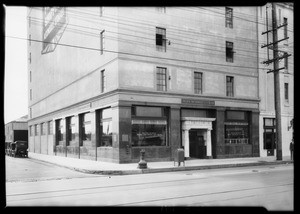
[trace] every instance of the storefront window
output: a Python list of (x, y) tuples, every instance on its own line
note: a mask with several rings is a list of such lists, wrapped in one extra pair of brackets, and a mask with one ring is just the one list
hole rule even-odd
[(87, 114), (82, 115), (82, 140), (85, 141), (91, 141), (91, 117), (90, 113), (85, 113)]
[(250, 144), (249, 133), (248, 113), (244, 111), (226, 111), (225, 133), (225, 143), (228, 144)]
[(57, 145), (59, 145), (59, 141), (63, 141), (64, 139), (64, 126), (63, 121), (64, 120), (60, 119), (56, 121), (57, 138)]
[(74, 141), (75, 139), (75, 117), (74, 116), (67, 119), (68, 135), (68, 141)]
[(112, 112), (111, 108), (106, 108), (108, 109), (103, 109), (100, 114), (100, 146), (107, 147), (112, 147)]
[(148, 125), (146, 121), (140, 121), (140, 124), (135, 124), (133, 123), (138, 123), (133, 120), (132, 129), (132, 141), (133, 145), (131, 146), (166, 146), (166, 134), (167, 126), (166, 121), (148, 121)]
[(101, 146), (111, 147), (112, 145), (112, 121), (110, 120), (108, 121), (102, 121), (101, 123), (101, 127), (100, 129), (102, 130), (101, 141)]
[(161, 107), (139, 106), (134, 106), (132, 110), (132, 146), (167, 146), (167, 119), (168, 115), (167, 108)]
[(236, 124), (238, 125), (225, 125), (225, 143), (232, 144), (249, 144), (249, 130), (248, 125), (240, 125)]

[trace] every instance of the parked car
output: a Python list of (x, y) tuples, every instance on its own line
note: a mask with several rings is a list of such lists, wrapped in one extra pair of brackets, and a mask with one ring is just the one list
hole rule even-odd
[(11, 151), (10, 155), (14, 157), (18, 156), (23, 157), (28, 157), (28, 142), (26, 141), (15, 141), (15, 142), (11, 144)]

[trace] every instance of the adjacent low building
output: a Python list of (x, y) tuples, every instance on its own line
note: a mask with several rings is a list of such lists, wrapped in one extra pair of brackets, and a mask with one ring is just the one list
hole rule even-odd
[(14, 142), (18, 140), (24, 141), (28, 141), (28, 126), (27, 122), (28, 118), (28, 115), (26, 115), (22, 117), (5, 124), (5, 142)]

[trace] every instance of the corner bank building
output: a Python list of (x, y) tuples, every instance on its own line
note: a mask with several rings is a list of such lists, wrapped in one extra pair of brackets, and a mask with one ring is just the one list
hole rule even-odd
[(37, 8), (28, 8), (28, 35), (29, 147), (29, 152), (107, 162), (122, 163), (139, 162), (140, 150), (144, 148), (146, 161), (172, 161), (178, 148), (184, 147), (185, 157), (199, 159), (214, 158), (259, 157), (259, 129), (258, 54), (257, 7), (213, 7), (208, 8), (170, 7), (51, 7)]

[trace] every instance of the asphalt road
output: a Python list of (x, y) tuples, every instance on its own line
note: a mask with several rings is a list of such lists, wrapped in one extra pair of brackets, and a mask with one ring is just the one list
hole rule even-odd
[(55, 180), (62, 179), (79, 178), (83, 177), (96, 176), (94, 175), (87, 174), (80, 172), (74, 171), (70, 169), (65, 168), (49, 163), (29, 158), (24, 158), (18, 157), (14, 158), (12, 157), (6, 156), (5, 162), (6, 182), (27, 182), (47, 180)]
[[(117, 176), (94, 176), (68, 170), (64, 168), (60, 168), (60, 178), (56, 179), (51, 175), (50, 179), (45, 179), (46, 174), (43, 174), (42, 180), (27, 180), (28, 176), (22, 181), (20, 172), (18, 182), (8, 180), (6, 183), (6, 192), (7, 206), (131, 206), (202, 206), (262, 206), (269, 210), (293, 210), (294, 204), (294, 169), (292, 164), (285, 165), (250, 167), (243, 167), (222, 169), (172, 172)], [(53, 166), (47, 164), (50, 169)]]

